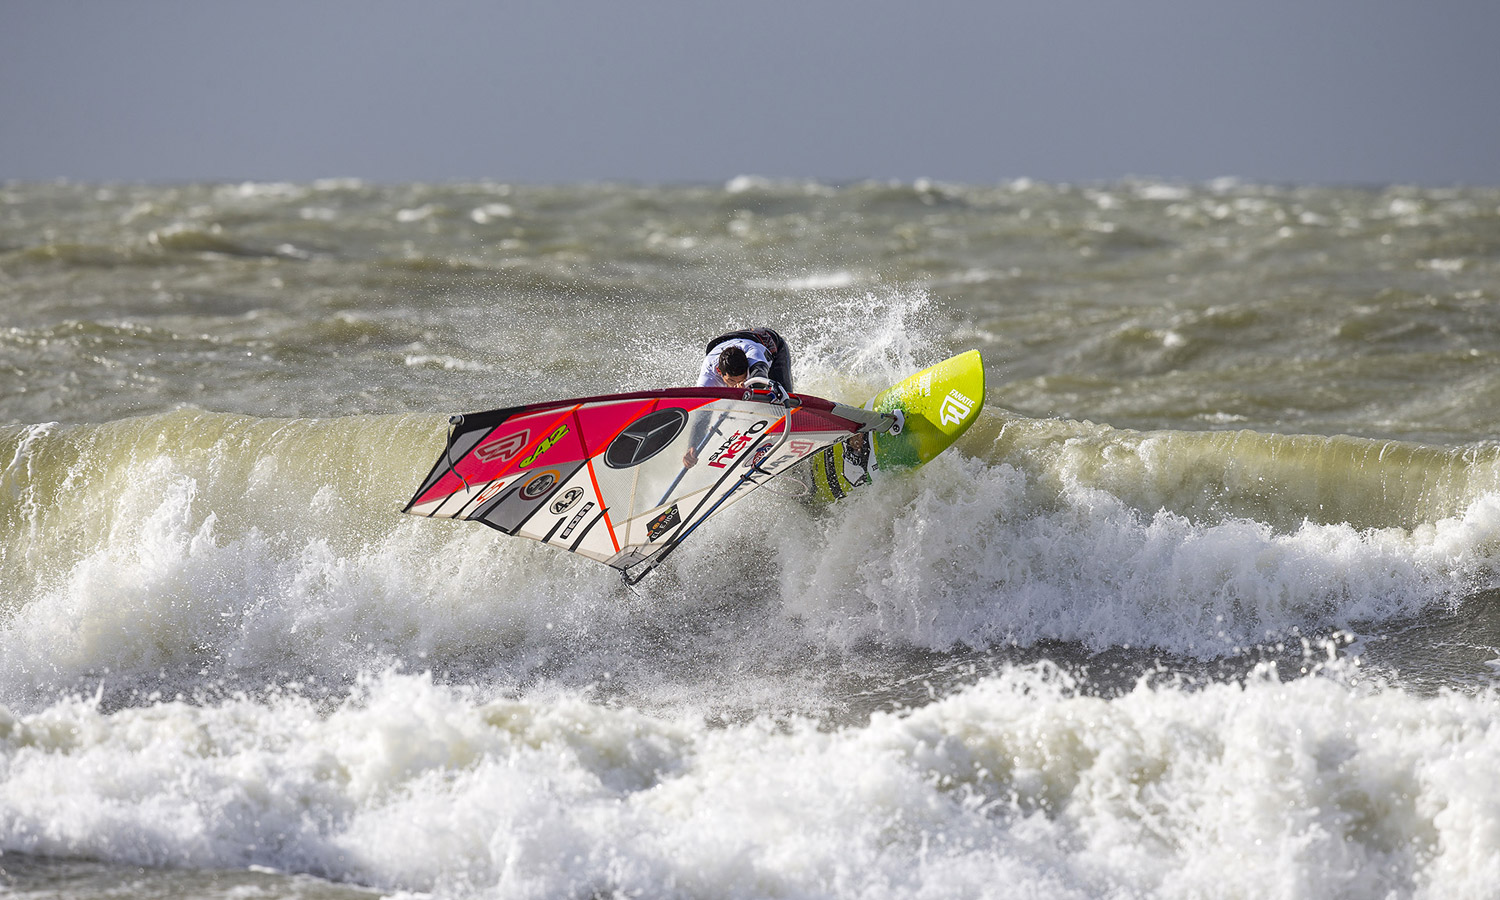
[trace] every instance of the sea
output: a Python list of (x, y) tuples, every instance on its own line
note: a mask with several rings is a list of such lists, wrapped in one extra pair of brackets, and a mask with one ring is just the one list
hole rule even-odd
[[(0, 896), (8, 898), (374, 898), (1497, 898), (1500, 878), (1500, 189), (1125, 180), (1109, 183), (810, 181), (744, 176), (712, 184), (0, 183)], [(692, 383), (710, 337), (751, 324), (773, 326), (792, 344), (797, 391), (857, 405), (925, 365), (977, 348), (988, 381), (980, 419), (945, 455), (820, 506), (765, 488), (710, 521), (638, 586), (598, 563), (474, 524), (400, 513), (443, 448), (452, 413)]]

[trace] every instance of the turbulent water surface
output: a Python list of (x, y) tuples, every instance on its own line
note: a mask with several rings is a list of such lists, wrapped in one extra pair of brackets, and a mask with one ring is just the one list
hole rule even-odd
[[(0, 187), (0, 891), (18, 897), (1287, 897), (1494, 897), (1500, 870), (1500, 189), (1341, 189), (1137, 182), (1089, 186), (775, 182), (744, 178), (703, 187), (307, 184)], [(708, 336), (756, 322), (776, 326), (794, 345), (799, 390), (856, 404), (911, 371), (971, 347), (984, 353), (989, 388), (983, 417), (949, 454), (821, 509), (764, 490), (711, 522), (635, 590), (608, 568), (469, 523), (416, 519), (398, 513), (443, 445), (448, 413), (690, 382)]]

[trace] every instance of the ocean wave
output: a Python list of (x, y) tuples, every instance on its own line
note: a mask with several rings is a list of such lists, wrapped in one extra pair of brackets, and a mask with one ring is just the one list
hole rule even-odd
[(1421, 697), (1368, 685), (1351, 669), (1285, 683), (1268, 670), (1241, 682), (1189, 689), (1149, 681), (1110, 701), (1081, 693), (1066, 675), (1041, 665), (1003, 669), (970, 688), (915, 709), (878, 714), (862, 725), (828, 730), (807, 721), (765, 719), (717, 727), (691, 716), (657, 716), (592, 703), (565, 689), (511, 698), (391, 671), (363, 678), (347, 698), (327, 708), (294, 692), (196, 705), (170, 699), (110, 713), (88, 698), (71, 698), (24, 716), (0, 708), (0, 850), (141, 865), (272, 869), (376, 887), (453, 896), (989, 896), (1037, 893), (1056, 897), (1258, 895), (1273, 883), (1279, 896), (1488, 896), (1497, 874), (1491, 839), (1500, 827), (1500, 796), (1486, 766), (1500, 751), (1500, 708), (1494, 694)]
[(305, 260), (311, 258), (312, 253), (286, 242), (264, 247), (230, 239), (220, 230), (213, 227), (176, 226), (148, 232), (141, 240), (129, 235), (114, 243), (103, 243), (80, 241), (51, 241), (8, 250), (1, 249), (7, 267), (23, 273), (39, 266), (86, 269), (121, 267), (157, 267), (175, 264), (187, 257), (224, 257)]
[(934, 649), (1070, 641), (1098, 650), (1110, 647), (1148, 647), (1204, 659), (1231, 655), (1301, 633), (1358, 630), (1452, 605), (1477, 588), (1493, 584), (1500, 495), (1481, 496), (1463, 515), (1413, 531), (1305, 523), (1285, 533), (1248, 517), (1199, 521), (1165, 510), (1145, 513), (1105, 491), (1071, 488), (1059, 495), (1013, 466), (938, 459), (908, 483), (876, 487), (845, 501), (848, 507), (824, 518), (782, 524), (797, 537), (785, 542), (818, 550), (783, 554), (782, 597), (808, 628), (845, 647), (871, 640)]
[[(1140, 435), (1084, 433), (1060, 440), (1053, 425), (1006, 422), (989, 449), (973, 450), (988, 429), (914, 474), (895, 476), (821, 511), (769, 492), (733, 508), (705, 527), (632, 596), (609, 569), (469, 524), (412, 519), (397, 512), (443, 444), (442, 419), (428, 415), (279, 420), (184, 410), (93, 426), (10, 427), (0, 431), (0, 458), (8, 459), (0, 508), (0, 630), (9, 651), (0, 665), (0, 696), (35, 698), (107, 677), (122, 691), (139, 682), (192, 683), (206, 673), (232, 686), (290, 672), (334, 682), (385, 660), (456, 670), (507, 670), (514, 681), (552, 675), (584, 683), (616, 665), (639, 666), (657, 628), (707, 620), (706, 647), (720, 640), (713, 628), (751, 616), (745, 649), (808, 646), (848, 653), (868, 643), (935, 650), (1072, 642), (1095, 650), (1132, 645), (1210, 660), (1295, 636), (1402, 620), (1494, 584), (1500, 493), (1479, 475), (1462, 482), (1462, 458), (1418, 447), (1350, 454), (1348, 442), (1327, 441), (1323, 455), (1298, 457), (1299, 439), (1240, 434), (1216, 451), (1213, 436), (1158, 435), (1155, 450)], [(1347, 503), (1372, 522), (1257, 514), (1282, 485), (1290, 504), (1332, 496), (1306, 485), (1335, 462), (1385, 468), (1334, 476), (1335, 495), (1359, 478), (1440, 484)], [(1247, 474), (1227, 475), (1257, 443), (1283, 447)]]
[(1360, 530), (1393, 527), (1413, 529), (1458, 516), (1479, 500), (1500, 491), (1500, 445), (1490, 442), (1443, 446), (1345, 436), (1279, 434), (1254, 431), (1139, 431), (1074, 420), (1033, 418), (995, 410), (964, 438), (964, 447), (990, 461), (1010, 463), (1028, 471), (1058, 491), (1099, 489), (1148, 514), (1162, 509), (1208, 522), (1246, 517), (1286, 532), (1304, 523), (1348, 524)]

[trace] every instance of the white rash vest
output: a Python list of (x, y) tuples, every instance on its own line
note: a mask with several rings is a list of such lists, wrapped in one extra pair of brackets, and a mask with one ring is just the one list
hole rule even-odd
[(752, 369), (758, 364), (769, 366), (770, 360), (765, 347), (758, 342), (753, 340), (736, 338), (714, 345), (704, 359), (697, 384), (700, 387), (725, 387), (729, 386), (720, 376), (716, 368), (719, 357), (723, 350), (731, 346), (738, 346), (745, 352), (749, 365)]

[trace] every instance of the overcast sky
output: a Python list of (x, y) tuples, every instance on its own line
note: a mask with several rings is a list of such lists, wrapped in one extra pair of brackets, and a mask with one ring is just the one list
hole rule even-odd
[(1281, 183), (1391, 183), (1500, 185), (1500, 3), (1495, 0), (914, 0), (907, 2), (788, 0), (535, 0), (528, 2), (341, 0), (0, 0), (0, 180), (138, 181), (367, 179), (375, 181), (713, 182), (744, 174), (846, 181), (866, 178), (990, 183), (1024, 176), (1045, 181), (1094, 182), (1134, 176), (1196, 181), (1222, 176)]

